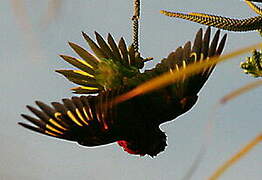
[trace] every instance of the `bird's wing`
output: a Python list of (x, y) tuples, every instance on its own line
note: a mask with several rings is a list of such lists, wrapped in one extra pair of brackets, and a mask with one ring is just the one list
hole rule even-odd
[(219, 43), (219, 30), (215, 35), (211, 43), (209, 43), (210, 35), (210, 27), (202, 38), (202, 28), (197, 33), (193, 47), (191, 48), (190, 42), (186, 43), (184, 47), (180, 47), (174, 52), (170, 53), (168, 57), (164, 59), (153, 69), (125, 80), (124, 85), (116, 90), (101, 90), (97, 96), (88, 96), (74, 97), (70, 99), (63, 99), (63, 103), (52, 102), (52, 107), (36, 100), (37, 108), (27, 106), (30, 111), (36, 116), (36, 118), (28, 115), (21, 115), (33, 125), (21, 122), (19, 124), (28, 129), (50, 136), (58, 138), (77, 142), (82, 145), (89, 146), (96, 146), (124, 140), (136, 144), (136, 141), (142, 141), (148, 137), (156, 135), (159, 130), (155, 132), (159, 124), (173, 119), (189, 110), (196, 102), (198, 92), (205, 83), (214, 67), (205, 70), (191, 77), (187, 77), (182, 81), (169, 86), (118, 104), (113, 104), (115, 97), (150, 79), (168, 71), (176, 71), (186, 67), (189, 64), (202, 60), (206, 60), (210, 57), (218, 55), (222, 52), (226, 38), (225, 35)]
[(81, 94), (88, 94), (97, 93), (103, 90), (117, 88), (122, 85), (123, 79), (131, 77), (138, 73), (140, 69), (144, 66), (144, 61), (147, 61), (141, 57), (139, 53), (135, 52), (133, 44), (128, 49), (123, 38), (122, 37), (117, 45), (111, 34), (108, 34), (107, 43), (102, 37), (102, 36), (95, 32), (97, 44), (86, 34), (82, 33), (84, 38), (92, 50), (94, 54), (89, 52), (75, 43), (69, 42), (70, 47), (79, 55), (80, 59), (71, 56), (61, 55), (62, 59), (66, 61), (78, 69), (60, 70), (55, 71), (65, 76), (69, 80), (77, 84), (81, 86), (72, 89), (74, 93)]
[[(205, 83), (209, 77), (215, 66), (215, 65), (191, 76), (185, 77), (182, 81), (176, 82), (168, 86), (151, 92), (143, 96), (147, 99), (143, 100), (144, 108), (144, 114), (152, 114), (151, 119), (155, 119), (157, 121), (156, 123), (160, 124), (167, 121), (172, 120), (186, 112), (193, 107), (196, 102), (198, 98), (198, 93)], [(170, 72), (180, 71), (182, 69), (186, 68), (189, 64), (193, 64), (199, 61), (209, 61), (210, 57), (219, 56), (223, 51), (226, 40), (226, 34), (220, 39), (220, 30), (217, 31), (212, 39), (210, 37), (211, 31), (210, 26), (206, 31), (204, 35), (201, 28), (197, 33), (193, 44), (191, 48), (191, 42), (188, 42), (182, 47), (177, 48), (174, 52), (172, 52), (151, 70), (146, 70), (145, 72), (131, 78), (126, 81), (127, 87), (135, 87), (151, 79), (163, 74), (163, 73)]]
[[(203, 36), (202, 28), (197, 32), (195, 38), (193, 45), (191, 46), (192, 43), (189, 41), (182, 47), (178, 47), (175, 51), (170, 53), (167, 58), (164, 58), (160, 63), (156, 65), (156, 67), (150, 70), (146, 70), (145, 72), (138, 75), (130, 79), (130, 84), (134, 83), (140, 84), (148, 80), (158, 76), (166, 72), (174, 72), (186, 68), (189, 64), (193, 64), (199, 61), (208, 61), (211, 57), (215, 56), (219, 56), (223, 51), (226, 40), (227, 35), (225, 34), (219, 42), (220, 30), (217, 30), (213, 38), (210, 41), (211, 30), (209, 26)], [(192, 76), (186, 77), (181, 82), (175, 83), (171, 85), (172, 89), (175, 90), (174, 95), (181, 98), (187, 96), (196, 95), (202, 87), (207, 80), (213, 69), (215, 65), (212, 67), (207, 69), (203, 69), (203, 71), (196, 74)]]
[[(210, 58), (216, 56), (220, 56), (224, 48), (226, 41), (227, 36), (225, 33), (221, 39), (220, 34), (220, 30), (217, 30), (215, 34), (211, 40), (210, 36), (211, 32), (210, 27), (206, 30), (204, 36), (201, 28), (197, 33), (193, 44), (191, 49), (190, 41), (182, 47), (178, 49), (173, 53), (170, 54), (166, 61), (172, 66), (169, 68), (175, 69), (179, 71), (182, 68), (186, 68), (187, 65), (201, 61), (209, 61)], [(189, 96), (197, 95), (200, 90), (204, 85), (215, 67), (215, 63), (214, 66), (210, 68), (204, 69), (200, 72), (192, 76), (186, 77), (183, 81), (173, 85), (174, 92), (177, 96), (181, 98)], [(176, 64), (172, 63), (172, 62), (176, 61)], [(177, 57), (181, 57), (180, 59)]]
[(38, 109), (31, 106), (26, 107), (37, 117), (33, 117), (28, 115), (22, 114), (22, 117), (34, 125), (21, 122), (18, 123), (26, 128), (39, 133), (50, 136), (62, 139), (71, 141), (75, 141), (82, 145), (89, 146), (94, 146), (106, 144), (114, 142), (120, 137), (114, 132), (113, 121), (113, 113), (109, 100), (112, 96), (112, 92), (101, 92), (99, 96), (89, 96), (73, 97), (70, 99), (63, 99), (62, 102), (64, 103), (52, 102), (52, 107), (43, 103), (44, 102), (36, 101)]

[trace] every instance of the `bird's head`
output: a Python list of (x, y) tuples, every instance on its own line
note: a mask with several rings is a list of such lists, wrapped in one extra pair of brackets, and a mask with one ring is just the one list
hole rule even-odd
[(144, 136), (138, 137), (138, 139), (134, 140), (121, 140), (116, 142), (124, 149), (124, 150), (130, 154), (138, 155), (142, 156), (147, 155), (151, 155), (149, 156), (153, 157), (157, 155), (161, 152), (165, 150), (165, 148), (167, 145), (166, 140), (166, 136), (164, 132), (162, 132), (158, 127), (158, 130), (154, 133), (144, 132)]

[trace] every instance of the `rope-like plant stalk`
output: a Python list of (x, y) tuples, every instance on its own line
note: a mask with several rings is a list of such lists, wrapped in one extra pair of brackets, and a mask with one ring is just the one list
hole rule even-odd
[(260, 15), (262, 15), (262, 9), (259, 7), (255, 5), (255, 4), (248, 0), (245, 0), (245, 3), (255, 12)]
[(140, 10), (140, 0), (134, 0), (134, 4), (133, 5), (134, 7), (132, 21), (132, 34), (133, 44), (135, 52), (139, 53), (139, 39), (138, 41), (139, 35), (139, 26)]

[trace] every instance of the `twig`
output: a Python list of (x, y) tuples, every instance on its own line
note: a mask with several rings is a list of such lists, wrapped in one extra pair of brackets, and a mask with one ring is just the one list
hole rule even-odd
[(132, 19), (132, 34), (133, 44), (135, 52), (137, 52), (138, 54), (139, 48), (139, 42), (138, 38), (139, 34), (139, 26), (140, 10), (140, 0), (134, 0), (134, 4), (133, 5), (134, 7), (133, 11), (134, 13)]

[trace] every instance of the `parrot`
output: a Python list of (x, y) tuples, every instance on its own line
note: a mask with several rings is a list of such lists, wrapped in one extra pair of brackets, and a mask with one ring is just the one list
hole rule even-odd
[(205, 84), (215, 67), (215, 63), (212, 67), (204, 69), (200, 72), (191, 76), (185, 77), (180, 81), (116, 104), (113, 103), (114, 98), (131, 90), (141, 84), (166, 72), (175, 72), (185, 68), (189, 65), (202, 61), (208, 61), (215, 56), (219, 56), (222, 52), (226, 43), (227, 33), (221, 37), (219, 29), (211, 39), (211, 29), (209, 26), (205, 32), (200, 28), (196, 33), (194, 42), (188, 41), (164, 58), (152, 69), (143, 70), (144, 64), (152, 58), (142, 58), (140, 53), (136, 52), (133, 45), (128, 47), (123, 37), (117, 43), (109, 32), (106, 41), (99, 33), (95, 32), (96, 42), (89, 37), (86, 33), (82, 33), (83, 37), (92, 51), (91, 53), (75, 43), (69, 42), (69, 46), (74, 50), (79, 57), (73, 57), (65, 55), (61, 55), (61, 59), (72, 65), (74, 69), (55, 70), (60, 74), (73, 83), (78, 84), (72, 90), (75, 95), (70, 98), (65, 98), (60, 102), (53, 102), (49, 105), (41, 101), (35, 101), (37, 107), (27, 106), (33, 115), (20, 114), (27, 122), (19, 122), (18, 124), (25, 128), (38, 133), (56, 138), (78, 143), (83, 146), (92, 147), (116, 143), (128, 153), (134, 155), (156, 157), (159, 153), (164, 151), (167, 145), (167, 134), (160, 129), (160, 125), (173, 120), (190, 110), (197, 102), (199, 92)]

